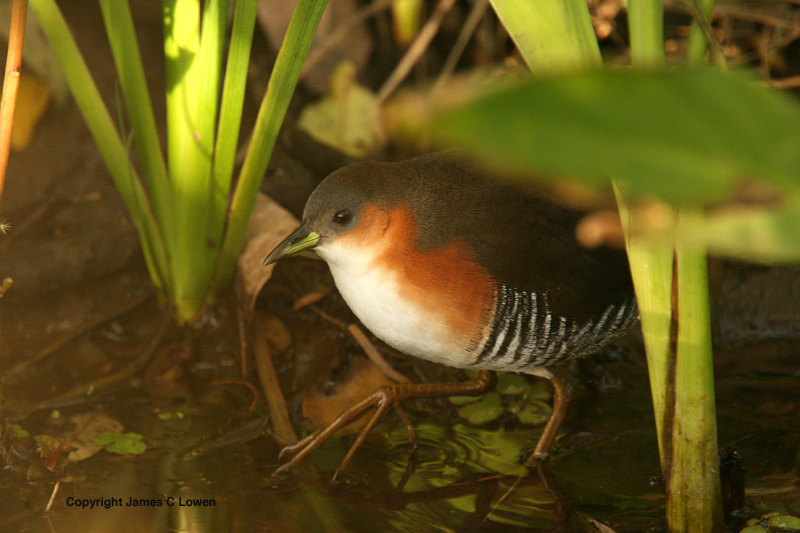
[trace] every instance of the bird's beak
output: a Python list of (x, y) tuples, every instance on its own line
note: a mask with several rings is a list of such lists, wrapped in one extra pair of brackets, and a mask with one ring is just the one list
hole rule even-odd
[(320, 239), (320, 234), (310, 231), (304, 224), (299, 227), (288, 237), (275, 248), (266, 258), (263, 263), (264, 266), (274, 263), (283, 258), (292, 256), (297, 254), (304, 250), (311, 249), (315, 247)]

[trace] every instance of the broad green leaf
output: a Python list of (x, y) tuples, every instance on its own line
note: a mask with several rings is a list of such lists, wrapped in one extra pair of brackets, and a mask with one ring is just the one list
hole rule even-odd
[(610, 175), (620, 180), (630, 195), (654, 195), (672, 203), (686, 202), (699, 204), (725, 198), (741, 179), (759, 177), (796, 189), (800, 182), (800, 107), (784, 95), (760, 85), (748, 75), (708, 69), (640, 71), (602, 70), (534, 79), (482, 95), (459, 107), (436, 106), (414, 116), (413, 109), (397, 109), (395, 115), (406, 121), (398, 127), (423, 129), (429, 127), (435, 141), (445, 145), (461, 145), (497, 168), (520, 174), (539, 174), (575, 177), (595, 186), (607, 187)]

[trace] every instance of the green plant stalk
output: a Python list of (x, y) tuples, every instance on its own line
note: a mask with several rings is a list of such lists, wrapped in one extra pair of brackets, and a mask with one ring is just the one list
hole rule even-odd
[(659, 0), (628, 0), (628, 14), (632, 67), (656, 67), (663, 66), (665, 57), (663, 33), (663, 2)]
[(260, 107), (252, 140), (235, 189), (228, 217), (228, 223), (217, 273), (213, 286), (215, 290), (228, 283), (232, 277), (235, 264), (240, 252), (249, 219), (262, 177), (266, 170), (278, 133), (300, 73), (302, 66), (328, 0), (299, 0), (276, 61), (265, 96)]
[(673, 413), (673, 426), (669, 431), (671, 462), (667, 478), (667, 518), (670, 531), (706, 533), (722, 531), (723, 527), (717, 434), (715, 397), (708, 294), (707, 253), (705, 246), (694, 241), (686, 233), (697, 231), (702, 226), (704, 215), (700, 208), (683, 207), (678, 213), (675, 259), (675, 276), (673, 289), (677, 297), (673, 313), (677, 318), (677, 333), (677, 348), (670, 358), (671, 371), (674, 375), (674, 406), (667, 405), (667, 413)]
[[(238, 144), (251, 47), (256, 18), (258, 0), (238, 0), (236, 3), (221, 102), (213, 165), (212, 218), (216, 220), (221, 216), (224, 221), (227, 214), (228, 203)], [(224, 224), (218, 228), (220, 240), (224, 229)]]
[[(164, 158), (162, 153), (154, 115), (150, 99), (129, 5), (127, 0), (99, 0), (106, 29), (115, 63), (118, 77), (142, 164), (143, 170), (155, 216), (161, 229), (172, 227), (172, 201)], [(162, 234), (162, 238), (169, 250), (169, 234)]]
[[(672, 283), (673, 259), (674, 255), (672, 242), (654, 242), (648, 238), (643, 220), (636, 211), (631, 211), (616, 180), (613, 184), (625, 236), (626, 247), (637, 296), (644, 339), (657, 429), (659, 449), (662, 465), (668, 462), (665, 443), (663, 439), (669, 374), (668, 369), (669, 345), (672, 302), (670, 290)], [(628, 0), (628, 12), (632, 67), (659, 67), (664, 65), (663, 4), (660, 0)]]
[(157, 287), (162, 288), (170, 284), (167, 252), (146, 193), (134, 170), (130, 164), (126, 147), (122, 141), (63, 17), (54, 0), (30, 0), (30, 4), (53, 50), (64, 69), (66, 81), (104, 160), (137, 227), (150, 274)]
[(574, 0), (541, 0), (531, 1), (509, 0), (490, 0), (496, 12), (530, 69), (537, 73), (556, 70), (574, 69), (583, 66), (599, 66), (602, 62), (598, 44), (593, 31), (586, 1)]
[[(643, 222), (634, 210), (632, 218), (615, 186), (621, 215), (626, 217), (626, 243), (640, 310), (646, 348), (662, 468), (666, 483), (668, 529), (672, 532), (716, 532), (723, 528), (714, 393), (713, 358), (711, 346), (706, 247), (691, 234), (702, 233), (703, 213), (698, 208), (679, 207), (673, 248), (668, 245), (655, 243), (646, 238)], [(629, 0), (629, 19), (633, 67), (664, 66), (663, 25), (663, 6), (661, 0)]]
[(205, 2), (201, 20), (200, 0), (164, 0), (165, 52), (167, 79), (167, 109), (169, 164), (170, 177), (173, 191), (175, 218), (171, 263), (174, 288), (171, 298), (174, 303), (179, 320), (185, 322), (193, 320), (200, 311), (209, 294), (208, 289), (212, 278), (220, 243), (213, 240), (209, 234), (209, 228), (224, 226), (224, 219), (213, 220), (210, 216), (212, 163), (221, 72), (222, 52), (225, 36), (228, 0), (209, 0)]
[(671, 294), (673, 262), (673, 251), (672, 247), (648, 238), (642, 224), (642, 220), (631, 211), (615, 181), (614, 188), (624, 233), (627, 251), (638, 302), (647, 358), (651, 392), (654, 405), (660, 455), (663, 465), (665, 458), (665, 448), (663, 439), (668, 385), (668, 362), (671, 315)]
[[(705, 58), (708, 47), (708, 42), (705, 33), (696, 19), (692, 24), (689, 40), (687, 55), (687, 62), (690, 64), (696, 64), (705, 62)], [(694, 2), (695, 6), (703, 15), (707, 21), (710, 21), (711, 16), (715, 4), (715, 0), (686, 0), (689, 2)]]

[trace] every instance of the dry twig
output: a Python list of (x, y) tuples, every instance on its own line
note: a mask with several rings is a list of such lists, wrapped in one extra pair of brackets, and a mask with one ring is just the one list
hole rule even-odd
[(414, 41), (409, 47), (407, 51), (395, 69), (380, 89), (377, 95), (378, 102), (383, 102), (393, 93), (406, 77), (430, 44), (437, 32), (445, 15), (455, 4), (455, 0), (440, 0), (437, 5), (432, 15), (422, 28)]

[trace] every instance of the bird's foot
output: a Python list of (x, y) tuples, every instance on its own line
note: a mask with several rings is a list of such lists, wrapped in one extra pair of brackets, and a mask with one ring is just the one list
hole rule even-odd
[(338, 430), (353, 422), (374, 408), (369, 420), (360, 432), (332, 478), (334, 483), (346, 469), (355, 453), (365, 440), (379, 420), (387, 413), (390, 408), (394, 408), (405, 425), (410, 443), (416, 448), (416, 431), (410, 419), (399, 403), (404, 400), (415, 396), (407, 389), (415, 387), (408, 385), (390, 385), (379, 388), (371, 395), (343, 412), (329, 425), (307, 436), (295, 444), (284, 447), (279, 454), (279, 460), (288, 457), (292, 458), (275, 471), (277, 475), (293, 469), (324, 442)]
[(425, 398), (458, 395), (477, 395), (482, 394), (493, 388), (496, 382), (494, 375), (486, 370), (473, 381), (461, 383), (433, 384), (402, 384), (382, 386), (371, 395), (343, 412), (329, 425), (311, 434), (295, 444), (286, 447), (279, 453), (279, 460), (291, 456), (289, 460), (277, 470), (275, 474), (288, 472), (294, 468), (338, 430), (356, 420), (374, 408), (367, 423), (357, 436), (333, 477), (334, 481), (338, 479), (348, 466), (354, 455), (380, 419), (393, 407), (405, 426), (410, 444), (416, 449), (417, 443), (416, 430), (407, 414), (401, 405), (403, 401), (414, 398)]

